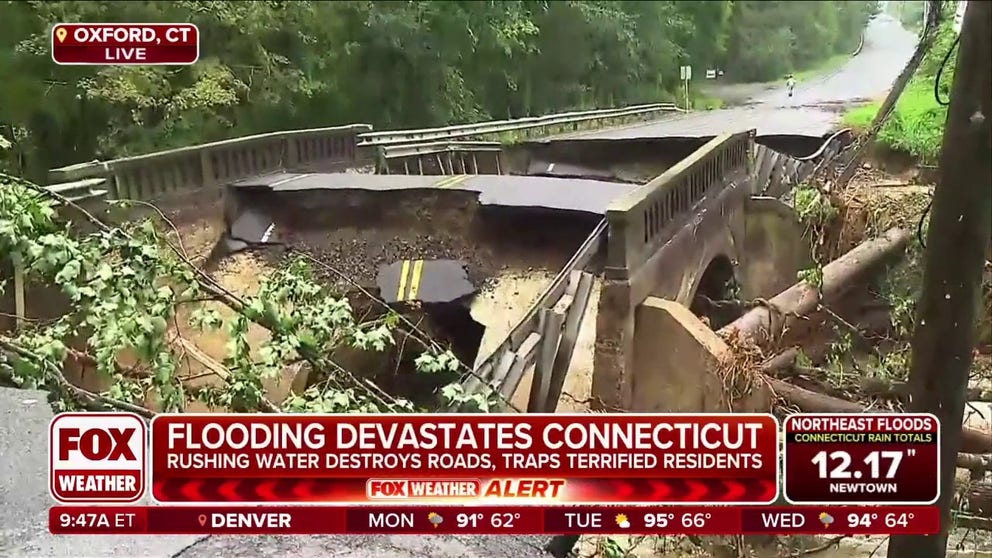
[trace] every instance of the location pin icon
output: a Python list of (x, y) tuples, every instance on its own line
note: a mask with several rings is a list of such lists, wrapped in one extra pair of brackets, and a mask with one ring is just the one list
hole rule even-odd
[(63, 27), (58, 27), (55, 31), (55, 35), (60, 43), (64, 41), (67, 35), (67, 30)]
[(202, 528), (205, 524), (207, 520), (207, 516), (203, 514), (202, 514), (198, 516), (198, 522)]

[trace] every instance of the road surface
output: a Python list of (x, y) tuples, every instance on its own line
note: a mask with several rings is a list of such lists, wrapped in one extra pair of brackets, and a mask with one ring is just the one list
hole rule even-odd
[(832, 131), (842, 118), (841, 109), (846, 105), (884, 96), (913, 53), (918, 38), (891, 18), (881, 17), (870, 23), (865, 35), (865, 45), (860, 53), (835, 72), (799, 83), (792, 98), (788, 97), (784, 84), (755, 94), (746, 105), (714, 111), (698, 112), (626, 127), (568, 135), (566, 139), (640, 139), (674, 137), (702, 137), (756, 129), (759, 136), (794, 135), (821, 137)]

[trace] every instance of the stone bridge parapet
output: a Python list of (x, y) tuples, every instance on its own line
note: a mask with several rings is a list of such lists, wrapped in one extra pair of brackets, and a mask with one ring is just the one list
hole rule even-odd
[(119, 159), (78, 164), (51, 170), (48, 177), (51, 184), (72, 182), (95, 178), (105, 179), (103, 194), (110, 199), (129, 199), (149, 202), (176, 201), (188, 203), (204, 198), (217, 200), (226, 184), (245, 178), (290, 169), (340, 170), (355, 163), (358, 135), (370, 130), (371, 126), (364, 124), (266, 133)]

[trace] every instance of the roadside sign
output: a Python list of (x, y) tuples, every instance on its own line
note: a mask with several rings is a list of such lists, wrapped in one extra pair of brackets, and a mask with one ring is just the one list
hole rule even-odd
[(687, 66), (680, 66), (680, 79), (683, 81), (687, 81), (691, 80), (691, 66), (685, 65)]

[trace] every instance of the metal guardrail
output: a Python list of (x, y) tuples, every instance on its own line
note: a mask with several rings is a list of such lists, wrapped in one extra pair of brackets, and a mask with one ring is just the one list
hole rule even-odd
[(655, 103), (621, 108), (572, 112), (536, 117), (528, 117), (510, 120), (502, 120), (435, 128), (374, 132), (365, 133), (360, 136), (360, 146), (395, 145), (409, 143), (422, 143), (448, 139), (463, 138), (556, 125), (578, 123), (596, 120), (685, 111), (671, 103)]
[(765, 146), (758, 146), (755, 152), (754, 177), (752, 195), (780, 197), (793, 187), (817, 174), (825, 167), (832, 164), (839, 154), (853, 142), (854, 137), (851, 129), (843, 129), (828, 137), (815, 152), (804, 157), (792, 157), (775, 151)]
[(107, 195), (106, 182), (108, 181), (104, 178), (96, 177), (75, 181), (51, 185), (46, 188), (73, 202), (79, 202), (90, 199), (100, 199)]
[(378, 151), (383, 158), (390, 159), (448, 152), (469, 151), (502, 151), (502, 146), (501, 142), (483, 141), (455, 141), (451, 142), (441, 141), (437, 142), (391, 145), (383, 145), (378, 147)]
[(376, 154), (376, 174), (390, 174), (401, 172), (405, 174), (480, 174), (492, 172), (502, 174), (500, 158), (503, 148), (501, 142), (465, 141), (441, 141), (426, 143), (389, 145), (375, 146)]

